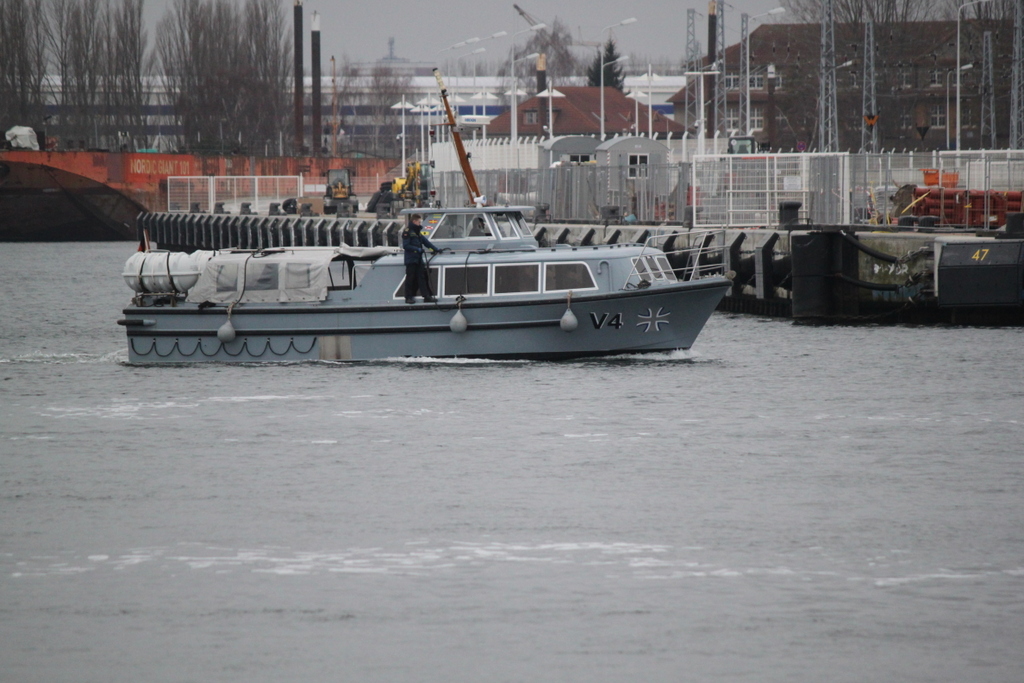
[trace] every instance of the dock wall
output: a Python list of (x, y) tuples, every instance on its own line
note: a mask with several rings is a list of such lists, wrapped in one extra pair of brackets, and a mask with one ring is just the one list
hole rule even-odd
[[(734, 287), (720, 305), (721, 310), (818, 322), (891, 322), (1024, 325), (1024, 214), (1015, 214), (1007, 231), (971, 231), (865, 230), (863, 226), (794, 226), (790, 229), (723, 229), (721, 270), (732, 275)], [(358, 246), (399, 245), (404, 221), (392, 219), (239, 215), (194, 213), (159, 213), (140, 216), (139, 226), (158, 247), (174, 250), (350, 245)], [(582, 246), (616, 243), (642, 243), (652, 237), (687, 231), (679, 226), (646, 226), (540, 223), (533, 225), (534, 235), (542, 247), (563, 244)], [(949, 257), (940, 263), (943, 247)]]

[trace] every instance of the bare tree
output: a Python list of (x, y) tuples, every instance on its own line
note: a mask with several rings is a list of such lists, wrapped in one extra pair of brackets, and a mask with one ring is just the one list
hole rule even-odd
[[(836, 24), (847, 23), (857, 23), (869, 18), (877, 24), (890, 23), (901, 23), (939, 18), (936, 14), (934, 0), (834, 0), (833, 10)], [(801, 22), (818, 23), (821, 18), (821, 0), (785, 0), (784, 4), (788, 13)]]
[(395, 111), (391, 108), (408, 88), (411, 81), (411, 77), (399, 75), (389, 66), (377, 65), (372, 70), (369, 76), (368, 91), (366, 97), (366, 105), (373, 130), (370, 145), (372, 153), (378, 156), (394, 155), (395, 145)]
[(100, 130), (99, 125), (103, 107), (102, 87), (106, 70), (106, 51), (108, 27), (108, 8), (106, 0), (79, 0), (71, 6), (70, 17), (68, 55), (68, 81), (62, 85), (67, 102), (71, 135), (83, 140), (91, 139), (93, 146), (100, 146)]
[(45, 23), (48, 47), (51, 58), (51, 67), (49, 75), (50, 87), (59, 113), (56, 120), (57, 130), (62, 136), (70, 135), (68, 109), (71, 103), (70, 90), (70, 75), (72, 55), (70, 30), (73, 20), (72, 11), (75, 0), (49, 0), (46, 7), (47, 19)]
[(4, 130), (11, 125), (26, 125), (37, 127), (42, 123), (44, 104), (43, 90), (47, 67), (46, 34), (46, 15), (42, 0), (0, 0), (0, 123)]
[[(548, 76), (553, 82), (564, 82), (567, 78), (576, 76), (586, 73), (585, 59), (581, 59), (580, 55), (584, 54), (582, 50), (573, 51), (574, 42), (570, 30), (559, 18), (555, 18), (550, 28), (533, 33), (521, 54), (531, 54), (535, 52), (545, 54)], [(529, 69), (531, 65), (527, 65), (523, 68)]]
[(146, 80), (151, 70), (152, 59), (147, 53), (148, 35), (143, 22), (143, 0), (121, 0), (120, 5), (111, 10), (108, 52), (107, 91), (110, 118), (119, 135), (123, 131), (133, 137), (141, 133), (145, 122), (144, 108), (147, 103)]
[(290, 86), (290, 57), (292, 50), (292, 41), (284, 8), (278, 0), (248, 0), (244, 10), (244, 33), (246, 37), (242, 47), (245, 73), (241, 117), (235, 121), (246, 125), (238, 127), (243, 139), (243, 146), (257, 148), (272, 141), (286, 125), (289, 111), (287, 93)]
[(284, 12), (278, 0), (249, 0), (243, 11), (238, 9), (227, 0), (177, 0), (160, 22), (157, 48), (169, 98), (181, 123), (186, 144), (193, 149), (221, 151), (234, 148), (239, 144), (258, 149), (276, 137), (286, 117), (286, 93), (291, 42), (286, 31)]

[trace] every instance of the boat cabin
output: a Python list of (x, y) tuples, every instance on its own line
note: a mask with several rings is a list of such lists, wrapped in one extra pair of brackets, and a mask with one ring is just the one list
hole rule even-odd
[(423, 231), (431, 242), (436, 242), (437, 246), (457, 250), (508, 249), (537, 248), (538, 244), (523, 215), (523, 211), (533, 207), (468, 207), (439, 210), (433, 209), (406, 209), (400, 213), (407, 218), (416, 212), (423, 215)]

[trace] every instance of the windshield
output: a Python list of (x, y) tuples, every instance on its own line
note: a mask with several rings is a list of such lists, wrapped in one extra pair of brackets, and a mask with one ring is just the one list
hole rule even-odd
[(452, 213), (444, 216), (436, 225), (430, 235), (430, 239), (462, 239), (471, 238), (494, 239), (491, 226), (484, 214), (468, 213)]

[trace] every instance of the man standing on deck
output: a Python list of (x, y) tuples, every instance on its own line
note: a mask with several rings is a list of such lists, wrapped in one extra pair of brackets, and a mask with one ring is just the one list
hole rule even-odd
[(423, 256), (425, 249), (429, 249), (435, 254), (439, 251), (422, 233), (422, 214), (412, 214), (409, 226), (403, 230), (402, 237), (406, 270), (405, 291), (405, 304), (414, 304), (417, 290), (423, 295), (423, 302), (428, 303), (436, 301), (429, 288), (427, 269)]

